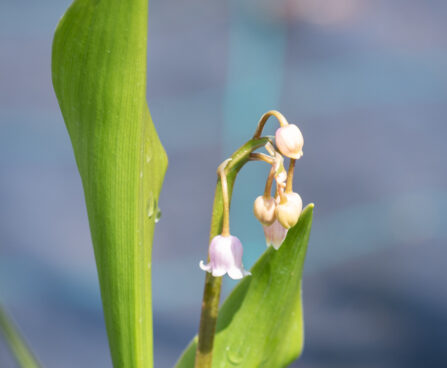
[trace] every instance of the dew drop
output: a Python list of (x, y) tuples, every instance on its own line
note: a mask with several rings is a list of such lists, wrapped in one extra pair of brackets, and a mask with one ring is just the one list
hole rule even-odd
[(153, 216), (156, 215), (157, 209), (157, 203), (156, 199), (151, 196), (150, 196), (148, 200), (147, 199), (147, 204), (146, 208), (147, 212), (147, 217), (148, 215), (149, 219), (152, 219)]
[(229, 362), (230, 363), (233, 365), (238, 365), (243, 361), (243, 357), (241, 356), (239, 352), (233, 351), (229, 348), (231, 347), (227, 347), (226, 350), (226, 355)]
[(158, 223), (160, 221), (162, 214), (161, 210), (159, 209), (161, 208), (157, 208), (155, 216), (155, 223)]
[(148, 154), (147, 156), (146, 154), (146, 163), (149, 163), (150, 162), (152, 157)]

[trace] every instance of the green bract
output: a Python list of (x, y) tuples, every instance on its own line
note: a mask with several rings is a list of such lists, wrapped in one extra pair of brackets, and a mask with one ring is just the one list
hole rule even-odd
[(151, 292), (151, 248), (159, 195), (167, 163), (166, 155), (155, 131), (146, 102), (147, 0), (75, 0), (59, 23), (54, 38), (52, 60), (53, 84), (72, 143), (84, 190), (99, 277), (105, 319), (114, 367), (153, 367)]

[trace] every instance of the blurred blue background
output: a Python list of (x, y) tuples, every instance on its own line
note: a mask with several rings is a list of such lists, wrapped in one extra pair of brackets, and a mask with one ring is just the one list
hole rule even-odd
[[(304, 275), (304, 298), (306, 341), (303, 356), (293, 367), (432, 368), (447, 367), (447, 296), (445, 284), (447, 223), (446, 121), (447, 111), (447, 2), (440, 0), (245, 0), (213, 1), (150, 0), (148, 62), (148, 100), (153, 118), (171, 160), (160, 202), (163, 216), (156, 230), (153, 268), (155, 356), (156, 367), (171, 367), (197, 329), (204, 276), (197, 263), (205, 258), (216, 165), (251, 136), (261, 114), (274, 107), (300, 126), (305, 138), (304, 156), (297, 164), (295, 189), (306, 203), (316, 202), (315, 218)], [(1, 0), (0, 9), (0, 297), (46, 368), (111, 367), (82, 189), (68, 137), (51, 85), (50, 70), (51, 40), (57, 21), (71, 2), (67, 0)], [(262, 229), (251, 214), (253, 200), (262, 193), (267, 167), (253, 163), (238, 178), (232, 210), (232, 230), (245, 244), (244, 264), (249, 268), (265, 249)], [(16, 367), (4, 341), (0, 340), (0, 368)], [(225, 295), (235, 285), (226, 280)]]

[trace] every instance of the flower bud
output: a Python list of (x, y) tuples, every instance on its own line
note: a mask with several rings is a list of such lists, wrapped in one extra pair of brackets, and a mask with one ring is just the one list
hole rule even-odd
[(210, 272), (215, 277), (220, 277), (227, 273), (231, 279), (239, 279), (251, 273), (245, 270), (242, 263), (243, 248), (239, 239), (234, 236), (226, 236), (218, 235), (213, 238), (210, 244), (209, 253), (210, 262), (206, 266), (202, 260), (200, 263), (200, 268), (205, 271)]
[(275, 199), (271, 197), (261, 196), (257, 197), (254, 203), (254, 207), (253, 208), (254, 214), (259, 221), (264, 225), (271, 225), (275, 220), (275, 212), (276, 204)]
[(288, 230), (281, 225), (276, 219), (270, 226), (263, 226), (264, 230), (267, 246), (273, 246), (277, 251), (283, 242), (287, 234)]
[(286, 198), (286, 202), (282, 203), (280, 202), (276, 207), (276, 215), (277, 219), (281, 225), (287, 229), (291, 228), (297, 223), (302, 210), (302, 200), (300, 196), (296, 193), (285, 193), (284, 195)]
[(302, 150), (304, 142), (303, 137), (301, 132), (297, 126), (293, 124), (288, 124), (277, 129), (275, 136), (276, 144), (279, 150), (284, 156), (295, 159), (299, 159), (303, 154)]

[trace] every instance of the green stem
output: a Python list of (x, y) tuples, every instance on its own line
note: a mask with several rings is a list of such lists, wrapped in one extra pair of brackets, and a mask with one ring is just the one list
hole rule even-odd
[(250, 161), (263, 161), (271, 165), (274, 165), (274, 158), (265, 154), (261, 153), (251, 153), (249, 159), (250, 157)]
[(290, 160), (287, 177), (285, 192), (288, 193), (292, 192), (293, 190), (293, 179), (294, 171), (296, 160), (294, 159), (290, 159)]
[[(214, 340), (222, 282), (222, 277), (214, 277), (207, 272), (205, 278), (205, 282), (197, 346), (195, 362), (195, 368), (212, 368), (212, 356)], [(234, 182), (239, 171), (247, 161), (249, 161), (250, 155), (253, 151), (265, 145), (270, 139), (266, 137), (250, 140), (233, 154), (225, 170), (228, 188), (228, 203), (230, 203), (233, 189)], [(221, 233), (223, 220), (223, 199), (219, 175), (216, 188), (212, 214), (210, 234), (210, 241), (217, 235)]]
[(278, 111), (274, 110), (270, 110), (263, 115), (258, 123), (258, 125), (253, 137), (253, 139), (259, 139), (262, 133), (262, 131), (268, 119), (272, 116), (276, 117), (281, 127), (288, 125), (287, 119)]
[(270, 198), (271, 196), (271, 190), (275, 173), (275, 168), (272, 166), (267, 179), (264, 192), (264, 197), (266, 198)]
[(228, 159), (223, 162), (219, 167), (217, 173), (220, 179), (222, 192), (223, 207), (223, 211), (222, 230), (221, 235), (226, 237), (230, 236), (230, 222), (229, 224), (230, 207), (228, 191), (228, 185), (227, 180), (226, 167), (231, 160), (232, 159)]
[(12, 321), (7, 315), (3, 308), (0, 306), (0, 331), (3, 335), (19, 365), (22, 368), (39, 368), (39, 364), (28, 346), (18, 331), (16, 327)]

